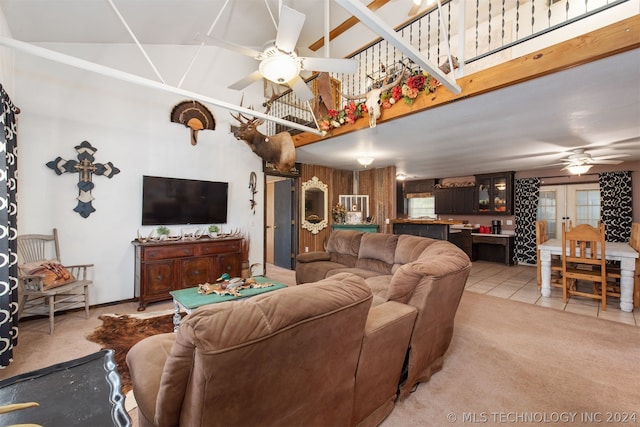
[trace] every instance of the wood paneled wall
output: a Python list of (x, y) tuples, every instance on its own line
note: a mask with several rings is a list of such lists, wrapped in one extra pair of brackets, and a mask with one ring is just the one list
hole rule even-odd
[(374, 218), (374, 222), (378, 224), (380, 233), (392, 233), (391, 225), (385, 223), (386, 218), (391, 219), (396, 218), (396, 169), (394, 165), (389, 167), (374, 169), (367, 169), (359, 171), (358, 178), (358, 193), (364, 195), (369, 195), (370, 213)]
[[(328, 196), (329, 226), (315, 235), (299, 226), (298, 253), (303, 253), (307, 247), (309, 251), (323, 251), (331, 231), (331, 225), (333, 221), (331, 217), (331, 210), (338, 202), (338, 196), (342, 194), (353, 194), (353, 171), (339, 170), (322, 166), (301, 164), (301, 176), (299, 180), (298, 194), (302, 197), (301, 187), (303, 182), (308, 181), (314, 176), (327, 185), (329, 192)], [(385, 224), (385, 218), (394, 219), (396, 216), (396, 170), (395, 166), (385, 168), (361, 170), (358, 174), (358, 194), (369, 195), (370, 214), (375, 217), (375, 221), (379, 226), (380, 233), (392, 233), (391, 225)]]
[[(338, 202), (338, 196), (341, 194), (351, 194), (353, 190), (353, 174), (351, 171), (339, 170), (322, 166), (301, 164), (301, 176), (299, 180), (298, 194), (300, 198), (302, 197), (301, 184), (311, 179), (314, 175), (328, 187), (328, 200), (329, 226), (317, 234), (313, 234), (309, 231), (299, 226), (299, 236), (298, 253), (303, 253), (307, 247), (309, 251), (323, 251), (326, 242), (331, 232), (331, 210)], [(300, 225), (300, 218), (298, 222)]]

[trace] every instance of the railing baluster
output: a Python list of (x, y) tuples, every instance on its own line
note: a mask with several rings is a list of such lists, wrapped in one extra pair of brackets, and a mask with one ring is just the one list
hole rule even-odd
[[(531, 8), (526, 8), (526, 1), (517, 0), (513, 1), (501, 0), (500, 21), (500, 37), (493, 33), (493, 0), (475, 0), (475, 21), (469, 29), (459, 21), (464, 21), (463, 11), (474, 4), (466, 0), (441, 0), (441, 9), (445, 15), (440, 22), (437, 7), (431, 8), (428, 12), (412, 21), (399, 30), (400, 35), (405, 38), (427, 58), (438, 65), (442, 62), (442, 49), (457, 57), (461, 63), (461, 69), (457, 75), (464, 72), (464, 66), (480, 60), (555, 29), (599, 12), (612, 8), (629, 0), (605, 0), (594, 1), (584, 0), (584, 12), (576, 3), (572, 5), (570, 0), (531, 0)], [(405, 60), (403, 54), (394, 46), (389, 44), (386, 40), (379, 39), (350, 56), (360, 63), (356, 74), (335, 73), (331, 77), (342, 81), (342, 93), (356, 94), (366, 92), (375, 82), (385, 78), (382, 68), (391, 72), (393, 66)], [(304, 104), (300, 103), (293, 92), (289, 89), (280, 99), (280, 108), (272, 107), (271, 114), (281, 117), (290, 116), (312, 121), (312, 116)], [(465, 54), (465, 38), (474, 36), (475, 50), (468, 58)], [(453, 42), (458, 37), (457, 46), (446, 47), (442, 43)], [(341, 109), (344, 105), (344, 101), (340, 95), (336, 108)], [(456, 34), (452, 34), (452, 21), (457, 22)], [(526, 28), (527, 17), (530, 21), (530, 32)], [(461, 1), (466, 1), (462, 7)]]

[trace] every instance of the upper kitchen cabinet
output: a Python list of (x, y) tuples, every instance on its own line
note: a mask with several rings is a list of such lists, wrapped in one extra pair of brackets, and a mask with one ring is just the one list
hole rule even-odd
[(478, 208), (478, 214), (507, 215), (513, 215), (513, 210), (514, 188), (513, 189), (514, 172), (503, 172), (491, 174), (476, 175), (476, 181)]
[(459, 187), (439, 188), (435, 190), (435, 213), (440, 215), (445, 214), (476, 214), (476, 198), (475, 196), (476, 186), (469, 186), (467, 187)]

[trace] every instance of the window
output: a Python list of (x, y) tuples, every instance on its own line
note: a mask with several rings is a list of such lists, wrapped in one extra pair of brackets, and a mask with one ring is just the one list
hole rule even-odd
[(575, 224), (588, 224), (597, 228), (600, 217), (600, 190), (577, 190), (575, 200)]
[(436, 218), (435, 209), (435, 199), (434, 195), (429, 197), (409, 198), (408, 201), (408, 214), (410, 218)]
[(557, 219), (557, 211), (558, 213), (557, 202), (558, 198), (556, 190), (542, 190), (541, 188), (539, 198), (537, 216), (537, 220), (546, 220), (548, 224), (549, 239), (553, 239), (556, 238)]

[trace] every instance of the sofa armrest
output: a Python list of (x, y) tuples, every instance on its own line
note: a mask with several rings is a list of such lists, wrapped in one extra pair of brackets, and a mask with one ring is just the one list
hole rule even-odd
[(313, 251), (315, 252), (310, 252), (302, 253), (298, 254), (296, 258), (297, 262), (305, 263), (309, 262), (322, 261), (328, 261), (332, 258), (329, 252)]
[(389, 301), (371, 308), (367, 319), (359, 363), (356, 375), (356, 386), (352, 424), (375, 425), (379, 424), (392, 410), (396, 396), (406, 354), (417, 312), (416, 308), (409, 305)]
[(166, 333), (152, 336), (144, 339), (133, 346), (127, 354), (126, 361), (130, 372), (134, 394), (139, 410), (147, 421), (154, 422), (156, 411), (156, 403), (158, 394), (160, 387), (162, 375), (165, 363), (170, 353), (176, 337), (176, 333)]

